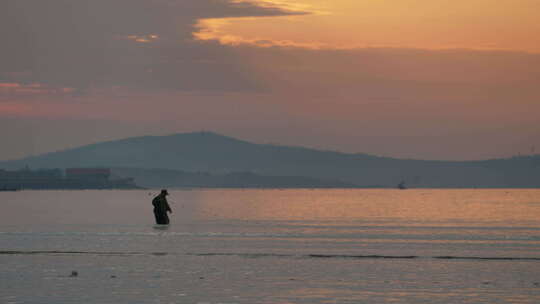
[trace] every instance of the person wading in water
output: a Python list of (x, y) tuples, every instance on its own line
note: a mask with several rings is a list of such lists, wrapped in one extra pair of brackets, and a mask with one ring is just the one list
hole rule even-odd
[(163, 189), (159, 195), (155, 197), (152, 201), (152, 204), (154, 208), (153, 211), (155, 216), (156, 224), (161, 225), (168, 225), (169, 223), (169, 218), (167, 214), (167, 212), (173, 213), (167, 201), (166, 197), (168, 193), (166, 189)]

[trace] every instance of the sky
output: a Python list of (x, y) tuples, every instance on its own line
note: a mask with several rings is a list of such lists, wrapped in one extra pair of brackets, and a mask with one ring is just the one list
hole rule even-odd
[(540, 24), (540, 2), (536, 0), (399, 0), (307, 0), (253, 1), (199, 0), (2, 0), (0, 4), (0, 135), (2, 142), (0, 160), (13, 159), (103, 141), (143, 135), (161, 135), (197, 131), (212, 131), (254, 142), (303, 146), (354, 153), (364, 153), (401, 158), (454, 160), (486, 159), (535, 153), (540, 147)]

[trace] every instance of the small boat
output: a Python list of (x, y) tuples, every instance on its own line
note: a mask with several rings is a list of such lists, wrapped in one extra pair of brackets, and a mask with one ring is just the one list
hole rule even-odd
[(405, 186), (405, 181), (401, 181), (397, 186), (398, 189), (403, 190), (407, 189), (406, 184)]

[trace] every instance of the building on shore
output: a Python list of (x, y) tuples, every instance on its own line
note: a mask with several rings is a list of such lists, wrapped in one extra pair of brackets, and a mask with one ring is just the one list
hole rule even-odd
[(11, 171), (0, 169), (0, 190), (16, 190), (33, 189), (37, 190), (42, 189), (135, 189), (139, 188), (132, 178), (121, 178), (111, 179), (111, 170), (107, 168), (69, 168), (64, 171), (60, 169), (44, 169), (32, 170), (26, 168), (19, 170)]

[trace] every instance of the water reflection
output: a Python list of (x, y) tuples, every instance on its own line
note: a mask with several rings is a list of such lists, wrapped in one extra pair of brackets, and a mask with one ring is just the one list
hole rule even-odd
[(151, 198), (145, 191), (24, 191), (17, 193), (1, 193), (0, 234), (5, 248), (31, 250), (101, 251), (104, 247), (109, 251), (153, 251), (181, 253), (210, 253), (214, 252), (247, 253), (337, 254), (354, 255), (474, 256), (487, 257), (536, 257), (540, 244), (540, 190), (380, 190), (215, 190), (171, 191), (170, 200), (174, 212), (171, 217), (172, 226), (163, 231), (154, 229)]
[(406, 225), (481, 226), (502, 223), (506, 226), (540, 226), (540, 205), (535, 204), (540, 200), (540, 190), (422, 190), (392, 190), (227, 190), (198, 192), (194, 199), (197, 206), (197, 216), (203, 219), (216, 219), (260, 221), (273, 220), (307, 223), (313, 222), (317, 227), (323, 221), (325, 225), (345, 225), (350, 222), (383, 223), (391, 222)]
[[(56, 303), (61, 299), (78, 299), (91, 285), (101, 292), (88, 295), (86, 302), (132, 302), (284, 303), (539, 303), (540, 219), (539, 212), (540, 190), (205, 190), (183, 191), (170, 191), (173, 204), (172, 224), (167, 231), (155, 231), (150, 196), (144, 191), (24, 191), (17, 193), (0, 193), (0, 280), (17, 299), (1, 298), (10, 301), (35, 302), (35, 294), (42, 294), (41, 302)], [(80, 274), (76, 280), (45, 273), (47, 268), (66, 275), (76, 269)], [(122, 299), (111, 297), (113, 291), (133, 295)]]

